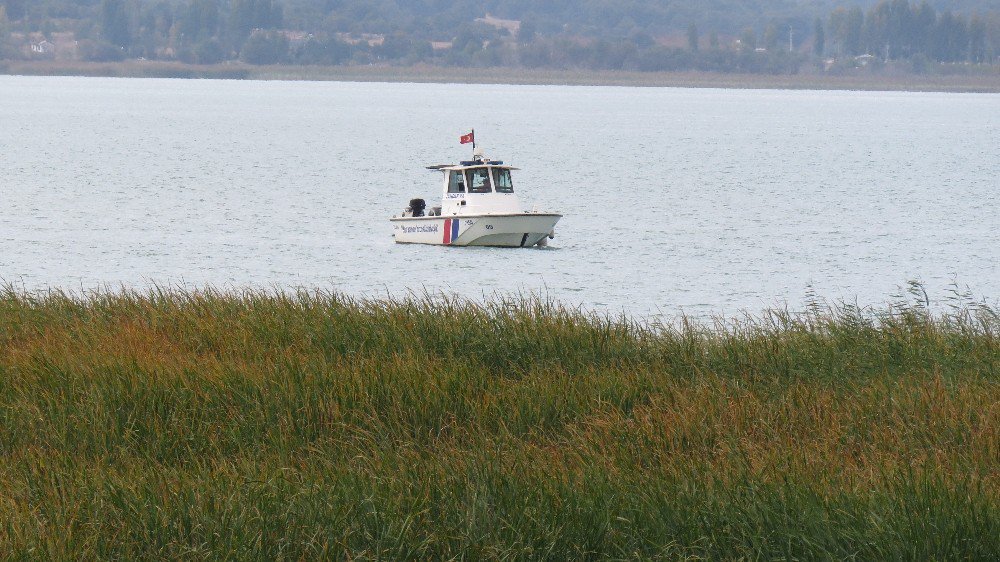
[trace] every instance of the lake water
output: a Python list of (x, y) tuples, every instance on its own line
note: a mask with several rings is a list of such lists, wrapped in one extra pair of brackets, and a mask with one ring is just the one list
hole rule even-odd
[[(445, 292), (480, 299), (500, 293), (538, 293), (590, 310), (646, 316), (733, 314), (779, 305), (800, 308), (810, 294), (866, 304), (887, 302), (911, 279), (923, 282), (933, 299), (943, 298), (953, 281), (992, 303), (1000, 294), (1000, 96), (971, 94), (775, 91), (654, 88), (0, 77), (0, 280), (31, 290), (55, 287), (76, 291), (119, 286), (318, 287), (371, 296)], [(387, 219), (417, 195), (432, 201), (440, 196), (439, 177), (422, 166), (464, 159), (471, 151), (457, 139), (472, 127), (489, 155), (522, 168), (514, 184), (525, 206), (565, 213), (549, 249), (446, 248), (394, 244)]]

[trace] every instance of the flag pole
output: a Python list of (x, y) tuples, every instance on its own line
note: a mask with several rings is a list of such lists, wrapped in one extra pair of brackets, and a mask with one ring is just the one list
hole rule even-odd
[(476, 147), (475, 134), (474, 127), (471, 131), (472, 135), (473, 153), (473, 159), (475, 159), (475, 151)]

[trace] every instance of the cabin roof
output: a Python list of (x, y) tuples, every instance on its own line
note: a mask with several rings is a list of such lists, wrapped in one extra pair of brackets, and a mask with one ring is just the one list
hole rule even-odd
[(519, 168), (504, 164), (502, 161), (464, 161), (458, 164), (441, 164), (426, 166), (426, 169), (434, 171), (458, 171), (487, 166), (511, 170), (519, 170)]

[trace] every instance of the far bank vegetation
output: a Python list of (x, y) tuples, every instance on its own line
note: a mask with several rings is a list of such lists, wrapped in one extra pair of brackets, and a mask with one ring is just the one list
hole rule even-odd
[[(790, 2), (774, 8), (771, 3), (706, 0), (696, 3), (637, 1), (626, 7), (613, 0), (566, 3), (526, 4), (509, 0), (432, 2), (428, 1), (304, 0), (55, 0), (37, 3), (24, 0), (0, 0), (0, 60), (114, 62), (135, 59), (214, 65), (231, 61), (254, 65), (505, 67), (528, 69), (646, 71), (697, 71), (778, 74), (900, 71), (914, 73), (994, 72), (1000, 53), (1000, 15), (985, 2), (911, 3), (907, 0), (870, 1), (866, 10), (853, 3), (838, 7), (836, 3)], [(962, 11), (949, 11), (953, 3)]]

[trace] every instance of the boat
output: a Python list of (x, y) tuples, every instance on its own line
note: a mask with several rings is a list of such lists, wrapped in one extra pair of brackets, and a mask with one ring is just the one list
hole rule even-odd
[(554, 236), (554, 227), (563, 215), (556, 213), (523, 210), (514, 190), (511, 173), (519, 169), (501, 162), (487, 158), (480, 149), (474, 149), (473, 160), (462, 161), (457, 164), (440, 164), (425, 167), (443, 174), (443, 194), (441, 205), (428, 208), (424, 199), (414, 198), (401, 214), (390, 219), (396, 243), (464, 246), (524, 247), (545, 246)]

